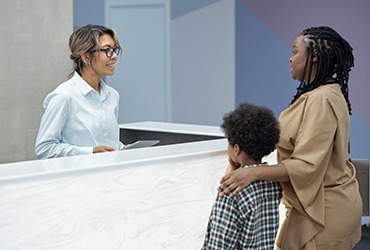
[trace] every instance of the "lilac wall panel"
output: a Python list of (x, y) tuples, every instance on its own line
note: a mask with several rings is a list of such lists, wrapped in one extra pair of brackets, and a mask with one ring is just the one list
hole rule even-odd
[(309, 1), (302, 1), (290, 0), (278, 1), (270, 0), (262, 1), (244, 0), (242, 1), (266, 26), (266, 27), (278, 37), (290, 48), (294, 36), (301, 32), (304, 28), (323, 25), (330, 26), (336, 30), (351, 44), (354, 49), (355, 61), (355, 67), (351, 73), (350, 78), (350, 92), (353, 109), (366, 121), (370, 124), (370, 111), (368, 101), (370, 98), (370, 87), (367, 75), (370, 62), (370, 50), (368, 45), (368, 41), (370, 37), (370, 17), (369, 13), (370, 7), (370, 1), (362, 0), (351, 1), (343, 0), (335, 0), (323, 1), (319, 0)]
[(369, 107), (370, 91), (369, 81), (367, 76), (370, 63), (370, 49), (368, 45), (370, 38), (370, 16), (368, 12), (370, 8), (370, 1), (362, 0), (351, 1), (341, 0), (331, 0), (323, 1), (319, 0), (307, 1), (285, 0), (280, 1), (268, 0), (261, 1), (247, 0), (236, 0), (236, 104), (244, 100), (263, 104), (273, 109), (278, 114), (290, 101), (298, 83), (290, 79), (288, 60), (290, 56), (291, 46), (294, 37), (307, 27), (324, 25), (333, 27), (354, 47), (355, 66), (350, 76), (350, 95), (353, 111), (351, 118), (351, 141), (354, 157), (370, 158), (370, 111)]

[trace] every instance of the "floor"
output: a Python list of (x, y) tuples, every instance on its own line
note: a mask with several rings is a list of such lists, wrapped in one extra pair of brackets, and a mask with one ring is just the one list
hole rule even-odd
[(361, 241), (357, 244), (353, 250), (369, 250), (370, 248), (370, 224), (367, 224), (362, 226), (362, 236)]

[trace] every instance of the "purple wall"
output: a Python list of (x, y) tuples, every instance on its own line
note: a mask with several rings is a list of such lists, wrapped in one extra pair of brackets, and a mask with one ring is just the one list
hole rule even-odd
[(354, 157), (370, 158), (370, 111), (369, 107), (370, 87), (367, 77), (370, 63), (370, 50), (368, 44), (370, 37), (370, 17), (368, 13), (370, 9), (370, 1), (364, 0), (349, 1), (345, 0), (329, 0), (325, 1), (319, 0), (306, 1), (286, 0), (279, 1), (271, 0), (258, 1), (252, 0), (236, 0), (236, 102), (249, 101), (271, 107), (277, 115), (287, 106), (296, 90), (298, 83), (290, 79), (289, 66), (289, 58), (291, 54), (291, 48), (294, 37), (307, 27), (324, 25), (333, 27), (337, 31), (354, 47), (355, 66), (350, 75), (349, 89), (353, 112), (351, 119), (351, 142)]

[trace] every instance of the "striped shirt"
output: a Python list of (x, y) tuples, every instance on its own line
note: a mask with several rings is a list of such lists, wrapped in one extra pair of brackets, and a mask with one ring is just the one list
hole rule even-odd
[(279, 183), (267, 181), (255, 181), (245, 188), (234, 197), (224, 196), (222, 197), (218, 194), (210, 216), (204, 243), (202, 250), (224, 249), (263, 250), (274, 249), (275, 238), (279, 227), (279, 206), (282, 196), (282, 191)]

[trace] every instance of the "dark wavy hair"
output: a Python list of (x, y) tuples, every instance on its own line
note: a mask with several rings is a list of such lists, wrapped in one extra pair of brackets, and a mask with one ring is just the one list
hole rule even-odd
[(321, 26), (317, 27), (313, 27), (303, 30), (300, 35), (303, 35), (303, 40), (307, 46), (307, 52), (306, 65), (304, 69), (303, 78), (304, 80), (306, 75), (310, 76), (312, 71), (314, 53), (317, 53), (317, 71), (314, 79), (308, 79), (308, 85), (302, 80), (292, 101), (291, 104), (295, 102), (301, 95), (318, 87), (327, 84), (338, 83), (341, 87), (342, 92), (347, 102), (349, 113), (351, 115), (351, 105), (349, 99), (348, 87), (349, 73), (354, 65), (354, 57), (352, 52), (353, 50), (349, 43), (332, 28), (325, 26)]
[(279, 124), (275, 117), (273, 112), (268, 108), (247, 103), (241, 103), (235, 110), (224, 115), (222, 125), (220, 126), (224, 133), (230, 145), (238, 144), (240, 148), (254, 160), (260, 160), (265, 156), (271, 153), (275, 149), (277, 144), (279, 141), (280, 131)]
[[(90, 49), (96, 48), (99, 44), (99, 38), (106, 34), (110, 35), (115, 42), (116, 46), (120, 48), (120, 46), (116, 32), (112, 29), (99, 25), (94, 25), (90, 24), (85, 26), (81, 27), (72, 33), (69, 39), (69, 45), (71, 53), (70, 58), (74, 63), (74, 70), (81, 75), (82, 69), (84, 66), (84, 64), (81, 57), (83, 54), (88, 52), (92, 58), (94, 54)], [(69, 78), (72, 77), (74, 72), (70, 73)]]

